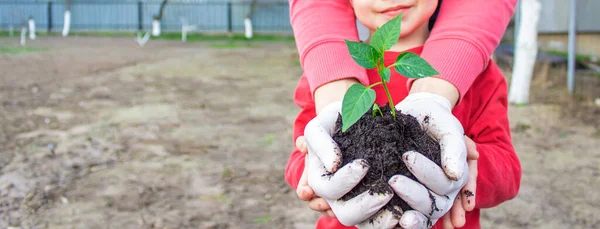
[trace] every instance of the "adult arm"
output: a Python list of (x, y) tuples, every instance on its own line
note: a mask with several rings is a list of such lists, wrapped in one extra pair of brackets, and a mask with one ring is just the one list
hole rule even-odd
[[(430, 92), (444, 96), (454, 105), (467, 91), (475, 79), (485, 68), (494, 50), (498, 45), (514, 11), (517, 0), (447, 0), (442, 3), (436, 24), (424, 46), (422, 56), (437, 70), (441, 73), (440, 79), (430, 78), (417, 80), (415, 84), (410, 80), (411, 93), (420, 92)], [(365, 71), (353, 61), (348, 53), (343, 39), (358, 40), (355, 18), (349, 0), (312, 1), (308, 0), (290, 0), (290, 18), (300, 56), (300, 61), (308, 78), (311, 92), (315, 94), (315, 100), (319, 109), (322, 98), (341, 97), (346, 91), (338, 89), (348, 88), (344, 85), (335, 87), (339, 90), (326, 90), (326, 96), (317, 96), (315, 89), (329, 83), (336, 83), (342, 79), (348, 79), (367, 84), (368, 78)]]
[(424, 46), (421, 56), (431, 64), (440, 74), (440, 78), (447, 82), (434, 78), (422, 79), (415, 81), (408, 81), (411, 88), (411, 93), (418, 92), (429, 92), (439, 94), (449, 99), (452, 104), (456, 103), (468, 90), (477, 76), (486, 68), (493, 52), (498, 45), (514, 12), (517, 0), (445, 0), (442, 4), (434, 27)]
[[(368, 79), (365, 69), (356, 64), (349, 54), (344, 39), (358, 41), (358, 36), (354, 12), (348, 0), (329, 0), (325, 1), (305, 0), (290, 0), (290, 21), (293, 29), (301, 64), (308, 79), (311, 93), (315, 93), (316, 89), (326, 84), (343, 79), (350, 79), (364, 84), (368, 84)], [(340, 93), (344, 95), (345, 90)]]

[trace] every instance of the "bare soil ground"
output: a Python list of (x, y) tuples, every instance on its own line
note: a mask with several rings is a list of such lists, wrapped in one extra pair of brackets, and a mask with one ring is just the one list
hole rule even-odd
[[(142, 49), (130, 38), (72, 38), (44, 37), (27, 45), (50, 48), (48, 51), (0, 57), (0, 228), (216, 228), (313, 228), (318, 215), (307, 208), (284, 181), (283, 172), (291, 147), (291, 124), (298, 110), (292, 101), (293, 89), (301, 73), (294, 44), (255, 43), (248, 47), (230, 49), (212, 48), (206, 43), (185, 44), (175, 41), (151, 41)], [(510, 108), (514, 143), (523, 165), (523, 180), (518, 198), (482, 213), (483, 228), (600, 228), (600, 173), (600, 142), (599, 109), (587, 101), (575, 100), (539, 87), (532, 105)], [(0, 37), (0, 46), (17, 46), (16, 39)]]

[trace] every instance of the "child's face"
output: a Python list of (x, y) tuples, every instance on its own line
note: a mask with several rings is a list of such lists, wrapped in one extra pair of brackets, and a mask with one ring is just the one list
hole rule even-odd
[(429, 19), (435, 11), (439, 0), (350, 0), (357, 18), (360, 22), (372, 31), (381, 26), (393, 18), (397, 16), (402, 12), (403, 16), (401, 24), (401, 37), (411, 33), (421, 26), (427, 26)]

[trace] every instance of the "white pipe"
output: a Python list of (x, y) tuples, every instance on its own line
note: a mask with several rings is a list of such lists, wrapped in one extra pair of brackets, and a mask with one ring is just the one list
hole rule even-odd
[(182, 26), (182, 41), (185, 42), (187, 41), (187, 25), (188, 27), (187, 21), (183, 18), (181, 18)]
[(29, 36), (31, 40), (35, 40), (36, 38), (36, 33), (35, 22), (33, 18), (30, 18), (28, 22), (29, 30)]
[(10, 25), (9, 28), (9, 36), (12, 37), (14, 36), (14, 29), (13, 25)]
[[(518, 0), (517, 3), (515, 11), (514, 22), (514, 30), (513, 39), (514, 43), (513, 47), (516, 51), (516, 46), (519, 28), (521, 17), (521, 0)], [(514, 64), (513, 66), (513, 72), (514, 70)]]
[(514, 66), (509, 93), (509, 102), (516, 104), (527, 104), (529, 97), (529, 90), (537, 53), (538, 49), (537, 42), (537, 29), (541, 8), (540, 0), (521, 0), (521, 11), (518, 35), (517, 39), (514, 62)]
[(64, 14), (64, 19), (62, 35), (64, 37), (68, 36), (70, 31), (71, 15), (69, 10), (66, 10)]
[(251, 39), (253, 37), (252, 24), (251, 19), (249, 18), (245, 18), (244, 22), (245, 26), (245, 36), (247, 39)]
[(161, 28), (160, 21), (161, 20), (153, 19), (152, 26), (152, 35), (155, 36), (160, 36), (161, 32)]
[(571, 0), (570, 3), (569, 24), (568, 43), (568, 72), (567, 76), (568, 90), (571, 95), (574, 91), (575, 71), (576, 66), (575, 65), (575, 60), (576, 52), (575, 48), (576, 40), (576, 0)]
[(22, 46), (24, 46), (26, 43), (26, 37), (27, 29), (24, 25), (21, 29), (20, 44)]

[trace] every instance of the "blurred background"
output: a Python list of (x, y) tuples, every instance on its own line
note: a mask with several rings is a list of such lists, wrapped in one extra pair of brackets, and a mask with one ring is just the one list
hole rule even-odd
[[(318, 215), (301, 202), (284, 181), (283, 172), (292, 146), (292, 123), (298, 109), (293, 102), (293, 90), (302, 72), (289, 20), (288, 1), (170, 0), (0, 0), (0, 228), (313, 228)], [(501, 67), (510, 85), (511, 103), (509, 110), (514, 144), (523, 166), (522, 184), (518, 197), (497, 207), (482, 211), (482, 228), (600, 228), (600, 61), (600, 0), (520, 0), (516, 14), (493, 58)]]

